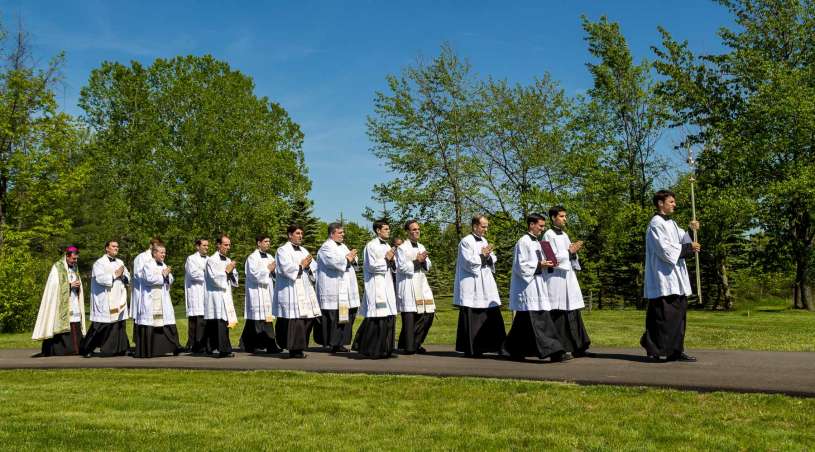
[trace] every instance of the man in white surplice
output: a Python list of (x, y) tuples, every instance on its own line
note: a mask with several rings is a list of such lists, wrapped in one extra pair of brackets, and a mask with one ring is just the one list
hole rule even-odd
[(398, 348), (407, 354), (418, 353), (422, 354), (427, 352), (422, 345), (434, 320), (435, 306), (434, 297), (429, 283), (426, 274), (431, 268), (431, 261), (425, 246), (418, 242), (420, 235), (420, 226), (417, 220), (409, 220), (404, 227), (407, 234), (407, 239), (397, 249), (396, 255), (397, 307), (401, 314), (402, 326), (398, 341)]
[(245, 352), (252, 353), (261, 350), (268, 354), (278, 353), (280, 350), (275, 341), (275, 334), (273, 325), (272, 302), (274, 295), (274, 274), (276, 267), (275, 258), (269, 251), (271, 242), (269, 235), (261, 234), (256, 236), (256, 243), (257, 247), (247, 258), (245, 264), (245, 275), (246, 275), (244, 312), (245, 324), (240, 340), (240, 346)]
[(217, 349), (219, 358), (234, 356), (229, 336), (229, 330), (237, 325), (237, 316), (234, 305), (232, 291), (232, 287), (238, 287), (239, 277), (235, 262), (228, 257), (231, 247), (231, 239), (225, 234), (221, 234), (216, 241), (217, 251), (207, 259), (205, 275), (206, 292), (204, 317), (206, 322), (205, 333), (205, 347), (208, 354), (213, 354)]
[[(651, 220), (646, 232), (646, 246), (644, 295), (648, 302), (645, 331), (640, 342), (650, 359), (655, 361), (663, 357), (673, 361), (696, 361), (696, 358), (688, 355), (684, 352), (684, 340), (686, 325), (687, 297), (692, 293), (685, 260), (701, 250), (699, 243), (693, 241), (688, 233), (679, 227), (670, 217), (674, 212), (676, 205), (674, 193), (666, 190), (660, 190), (653, 196), (653, 202), (657, 212)], [(690, 226), (694, 230), (698, 229), (699, 223), (694, 221)]]
[(182, 351), (175, 322), (175, 315), (170, 296), (170, 288), (174, 280), (171, 267), (165, 264), (166, 251), (164, 245), (156, 244), (153, 248), (150, 260), (143, 262), (139, 274), (141, 285), (138, 305), (134, 311), (135, 327), (134, 333), (135, 351), (134, 356), (140, 358), (148, 358), (166, 355), (170, 353), (177, 355)]
[(344, 243), (344, 229), (341, 223), (334, 223), (328, 224), (328, 238), (322, 245), (317, 254), (317, 292), (322, 315), (319, 323), (314, 330), (314, 341), (325, 347), (329, 347), (332, 353), (345, 352), (349, 351), (345, 346), (351, 344), (353, 326), (360, 303), (359, 291), (356, 278), (356, 268), (358, 264), (357, 249), (350, 250)]
[(127, 304), (127, 285), (130, 279), (130, 275), (122, 260), (117, 258), (119, 246), (117, 241), (112, 240), (105, 243), (105, 254), (93, 264), (91, 279), (91, 326), (80, 347), (84, 356), (90, 357), (95, 348), (99, 348), (103, 356), (123, 356), (129, 351), (129, 343), (125, 321), (129, 318)]
[(201, 238), (195, 241), (196, 252), (188, 256), (185, 262), (185, 276), (184, 280), (186, 313), (188, 320), (188, 339), (186, 350), (192, 353), (201, 353), (205, 351), (205, 321), (204, 317), (206, 289), (205, 282), (205, 277), (209, 240)]
[(513, 358), (520, 359), (531, 356), (543, 359), (551, 357), (553, 361), (564, 360), (564, 350), (550, 316), (550, 304), (548, 292), (543, 272), (555, 264), (545, 258), (539, 238), (545, 226), (545, 217), (534, 212), (526, 218), (528, 230), (517, 242), (514, 248), (512, 272), (510, 286), (510, 308), (515, 314), (504, 344), (505, 351)]
[(397, 312), (394, 281), (390, 274), (395, 268), (395, 254), (388, 242), (390, 235), (390, 225), (384, 220), (374, 221), (373, 230), (377, 236), (365, 246), (363, 268), (365, 289), (364, 298), (360, 308), (360, 314), (365, 317), (355, 336), (352, 349), (358, 351), (365, 356), (373, 358), (387, 358), (392, 356), (394, 347), (395, 331), (395, 316)]
[(547, 284), (552, 309), (550, 314), (560, 336), (562, 344), (567, 353), (575, 357), (586, 356), (586, 351), (590, 345), (590, 339), (586, 331), (581, 312), (584, 307), (583, 296), (575, 273), (580, 269), (577, 253), (584, 246), (582, 241), (572, 243), (568, 235), (564, 230), (567, 220), (566, 210), (561, 206), (555, 206), (550, 209), (549, 214), (552, 223), (552, 228), (546, 231), (543, 238), (551, 247), (556, 259), (556, 266), (544, 273)]
[(290, 225), (287, 229), (288, 241), (276, 250), (276, 275), (275, 294), (273, 302), (273, 315), (277, 316), (276, 337), (278, 346), (289, 351), (290, 358), (306, 358), (305, 351), (316, 318), (320, 317), (321, 313), (313, 283), (317, 266), (308, 250), (301, 245), (304, 233), (303, 228), (298, 225)]
[(134, 321), (134, 331), (135, 329), (135, 308), (138, 304), (141, 293), (141, 284), (140, 275), (142, 266), (147, 262), (152, 259), (152, 253), (155, 246), (160, 245), (164, 245), (163, 241), (157, 237), (150, 239), (148, 248), (136, 256), (133, 261), (132, 270), (131, 293), (130, 310), (131, 316)]
[(470, 357), (476, 357), (487, 352), (499, 352), (506, 336), (506, 331), (501, 311), (501, 303), (494, 275), (497, 258), (485, 236), (489, 226), (489, 221), (484, 215), (478, 215), (471, 220), (472, 233), (462, 238), (459, 244), (454, 284), (453, 303), (459, 310), (456, 344), (456, 350)]

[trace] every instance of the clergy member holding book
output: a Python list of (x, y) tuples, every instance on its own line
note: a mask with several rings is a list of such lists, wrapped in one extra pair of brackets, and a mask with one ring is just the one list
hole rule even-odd
[(510, 308), (515, 313), (512, 324), (504, 345), (505, 350), (513, 359), (522, 359), (526, 357), (549, 358), (553, 361), (562, 361), (565, 356), (564, 349), (559, 340), (556, 328), (550, 317), (550, 303), (546, 283), (543, 276), (544, 271), (555, 264), (545, 258), (539, 238), (545, 226), (545, 218), (541, 215), (532, 213), (526, 219), (528, 230), (517, 242), (514, 248), (510, 292)]
[(550, 208), (549, 215), (553, 225), (544, 235), (544, 239), (551, 247), (554, 253), (556, 265), (544, 274), (547, 284), (550, 302), (552, 309), (550, 313), (565, 350), (574, 357), (584, 357), (591, 343), (582, 318), (581, 311), (585, 307), (582, 293), (575, 273), (580, 269), (577, 253), (582, 247), (582, 241), (572, 243), (568, 235), (564, 230), (567, 220), (566, 210), (560, 206)]

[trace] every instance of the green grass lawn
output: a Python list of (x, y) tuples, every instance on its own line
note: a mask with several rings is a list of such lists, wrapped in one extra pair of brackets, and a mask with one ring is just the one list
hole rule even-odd
[(815, 400), (756, 394), (711, 393), (491, 379), (321, 374), (273, 371), (235, 372), (164, 370), (83, 370), (0, 370), (0, 442), (6, 450), (154, 450), (177, 449), (214, 450), (247, 449), (345, 450), (440, 449), (489, 450), (504, 449), (567, 450), (805, 450), (815, 447)]
[[(815, 313), (781, 308), (776, 304), (752, 306), (749, 317), (746, 311), (689, 311), (686, 347), (690, 349), (733, 349), (779, 351), (815, 351)], [(644, 329), (645, 312), (634, 309), (596, 309), (592, 311), (584, 310), (583, 314), (593, 345), (616, 347), (638, 347), (639, 339)], [(437, 300), (438, 312), (427, 340), (429, 344), (454, 344), (458, 311), (452, 308), (452, 299), (441, 298)], [(30, 333), (17, 334), (0, 334), (0, 348), (38, 348), (40, 343), (30, 340)], [(186, 343), (187, 325), (183, 307), (179, 306), (177, 310), (178, 328), (182, 344)], [(243, 324), (242, 321), (231, 333), (233, 346), (237, 347)], [(511, 313), (505, 310), (504, 315), (508, 330), (511, 320)], [(244, 311), (240, 305), (238, 312)]]

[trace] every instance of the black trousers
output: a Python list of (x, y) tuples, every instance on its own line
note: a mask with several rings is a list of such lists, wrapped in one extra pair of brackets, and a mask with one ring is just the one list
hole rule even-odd
[(579, 354), (584, 353), (589, 347), (591, 343), (589, 336), (585, 328), (580, 310), (573, 310), (569, 311), (561, 310), (551, 310), (550, 315), (560, 338), (560, 341), (566, 351)]
[(505, 340), (504, 347), (511, 356), (520, 358), (534, 356), (542, 359), (564, 353), (564, 349), (559, 340), (557, 331), (548, 311), (517, 311), (513, 320), (510, 331)]
[(206, 319), (205, 330), (205, 351), (210, 354), (217, 350), (220, 354), (232, 353), (232, 348), (229, 333), (229, 329), (227, 325), (227, 321), (219, 319)]
[(162, 327), (157, 327), (142, 325), (136, 325), (134, 332), (135, 351), (134, 356), (138, 358), (148, 358), (161, 356), (179, 351), (181, 347), (178, 336), (177, 327), (174, 325), (165, 325)]
[(640, 342), (641, 346), (645, 349), (648, 355), (671, 357), (684, 352), (684, 341), (686, 326), (687, 297), (683, 295), (671, 295), (648, 300), (645, 330)]
[(92, 322), (88, 331), (80, 345), (80, 352), (84, 354), (91, 353), (98, 347), (102, 355), (107, 356), (121, 356), (126, 354), (130, 346), (126, 330), (126, 321), (122, 320), (110, 323)]
[(203, 316), (188, 316), (188, 339), (186, 347), (189, 352), (196, 353), (203, 353), (206, 349), (206, 344), (205, 340), (206, 336), (206, 322)]
[(506, 330), (501, 311), (499, 306), (488, 308), (474, 308), (459, 306), (459, 313), (456, 342), (456, 351), (462, 352), (469, 356), (499, 351), (506, 337)]
[(366, 356), (374, 358), (388, 358), (393, 354), (395, 334), (395, 316), (387, 316), (383, 317), (374, 317), (364, 318), (354, 338), (352, 349)]
[(268, 353), (276, 353), (280, 351), (275, 339), (275, 331), (272, 323), (261, 320), (257, 320), (245, 319), (245, 325), (240, 340), (240, 348), (249, 353), (253, 353), (257, 350), (261, 349)]
[(290, 319), (278, 317), (276, 327), (276, 335), (277, 343), (279, 347), (287, 350), (291, 353), (301, 352), (308, 347), (309, 337), (315, 322), (315, 318), (306, 318)]
[(41, 351), (42, 356), (52, 356), (75, 355), (80, 352), (80, 346), (83, 339), (80, 322), (72, 322), (70, 325), (70, 331), (64, 333), (56, 334), (51, 338), (43, 340)]
[(398, 341), (398, 348), (408, 353), (414, 353), (422, 346), (433, 323), (435, 314), (429, 313), (401, 312), (402, 326)]
[(314, 341), (318, 344), (330, 347), (338, 347), (351, 344), (352, 338), (352, 332), (358, 308), (349, 308), (348, 323), (339, 324), (339, 310), (335, 309), (321, 309), (322, 316), (317, 320), (318, 324), (314, 328)]

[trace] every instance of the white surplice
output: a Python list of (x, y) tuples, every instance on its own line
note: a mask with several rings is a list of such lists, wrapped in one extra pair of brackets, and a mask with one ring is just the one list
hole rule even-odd
[(234, 306), (232, 287), (238, 287), (239, 279), (237, 268), (234, 268), (231, 273), (227, 274), (226, 269), (227, 265), (232, 262), (231, 259), (216, 252), (206, 260), (205, 281), (206, 289), (204, 318), (210, 320), (218, 319), (226, 321), (229, 329), (237, 325), (237, 316)]
[(431, 269), (431, 261), (428, 256), (422, 264), (415, 262), (418, 254), (426, 251), (425, 247), (420, 243), (413, 244), (410, 240), (406, 240), (397, 248), (396, 259), (396, 265), (397, 269), (396, 276), (397, 308), (399, 312), (433, 313), (435, 309), (434, 297), (425, 273)]
[(338, 310), (341, 303), (350, 308), (358, 308), (360, 304), (359, 290), (357, 285), (355, 265), (349, 263), (346, 256), (351, 252), (344, 243), (338, 243), (330, 239), (324, 242), (318, 251), (316, 260), (317, 264), (317, 294), (321, 309), (330, 310)]
[(131, 298), (130, 309), (131, 315), (135, 318), (136, 307), (139, 302), (139, 298), (141, 294), (141, 282), (140, 277), (142, 266), (147, 262), (153, 259), (151, 251), (148, 247), (148, 249), (137, 255), (133, 262), (132, 271), (133, 276), (131, 284)]
[(678, 226), (675, 221), (656, 214), (651, 220), (646, 232), (646, 250), (644, 296), (648, 299), (652, 299), (670, 295), (691, 295), (691, 288), (685, 259), (681, 257), (682, 245), (692, 241), (690, 235)]
[(171, 273), (165, 277), (162, 273), (167, 264), (160, 264), (152, 259), (143, 263), (139, 274), (141, 285), (138, 307), (134, 314), (135, 324), (140, 325), (158, 327), (175, 324), (174, 310), (170, 296), (170, 287), (174, 280)]
[(274, 280), (268, 267), (275, 259), (271, 253), (261, 251), (257, 249), (247, 257), (245, 264), (246, 283), (245, 286), (245, 308), (244, 313), (245, 319), (270, 322), (273, 321), (272, 306), (272, 302), (274, 295)]
[[(127, 301), (127, 289), (123, 279), (130, 280), (131, 276), (121, 259), (115, 258), (111, 261), (107, 254), (99, 258), (92, 267), (91, 284), (91, 309), (90, 318), (92, 322), (111, 323), (123, 320), (129, 319)], [(116, 278), (113, 273), (120, 268), (125, 268), (121, 277)]]
[(301, 268), (300, 263), (309, 253), (307, 249), (299, 245), (296, 250), (292, 242), (288, 242), (276, 250), (276, 274), (275, 295), (273, 301), (273, 315), (288, 319), (313, 318), (321, 316), (321, 311), (312, 279), (317, 270), (317, 264), (313, 259), (308, 268)]
[(185, 277), (184, 282), (185, 286), (185, 299), (186, 313), (187, 317), (199, 316), (203, 316), (205, 312), (205, 302), (206, 292), (205, 279), (207, 256), (203, 256), (197, 252), (187, 257), (185, 264)]
[(549, 297), (552, 309), (565, 311), (580, 309), (585, 306), (581, 289), (578, 282), (576, 273), (577, 259), (571, 259), (569, 248), (572, 243), (565, 232), (548, 229), (542, 238), (549, 243), (555, 254), (557, 261), (557, 265), (551, 273), (544, 269), (544, 274), (549, 292)]
[(377, 237), (366, 244), (364, 251), (363, 270), (365, 290), (364, 299), (359, 312), (361, 316), (370, 318), (391, 316), (397, 313), (395, 292), (393, 284), (393, 279), (385, 257), (386, 253), (391, 249), (390, 245)]
[(547, 270), (538, 271), (538, 263), (544, 259), (540, 242), (529, 234), (524, 234), (516, 243), (513, 253), (513, 262), (510, 289), (510, 310), (515, 311), (547, 311), (551, 310), (546, 282), (542, 274)]
[(489, 261), (483, 262), (481, 256), (481, 250), (488, 245), (487, 239), (470, 234), (461, 239), (458, 248), (458, 254), (456, 264), (456, 273), (454, 283), (454, 305), (475, 308), (487, 308), (500, 306), (501, 303), (494, 275), (497, 258), (494, 252), (489, 253)]

